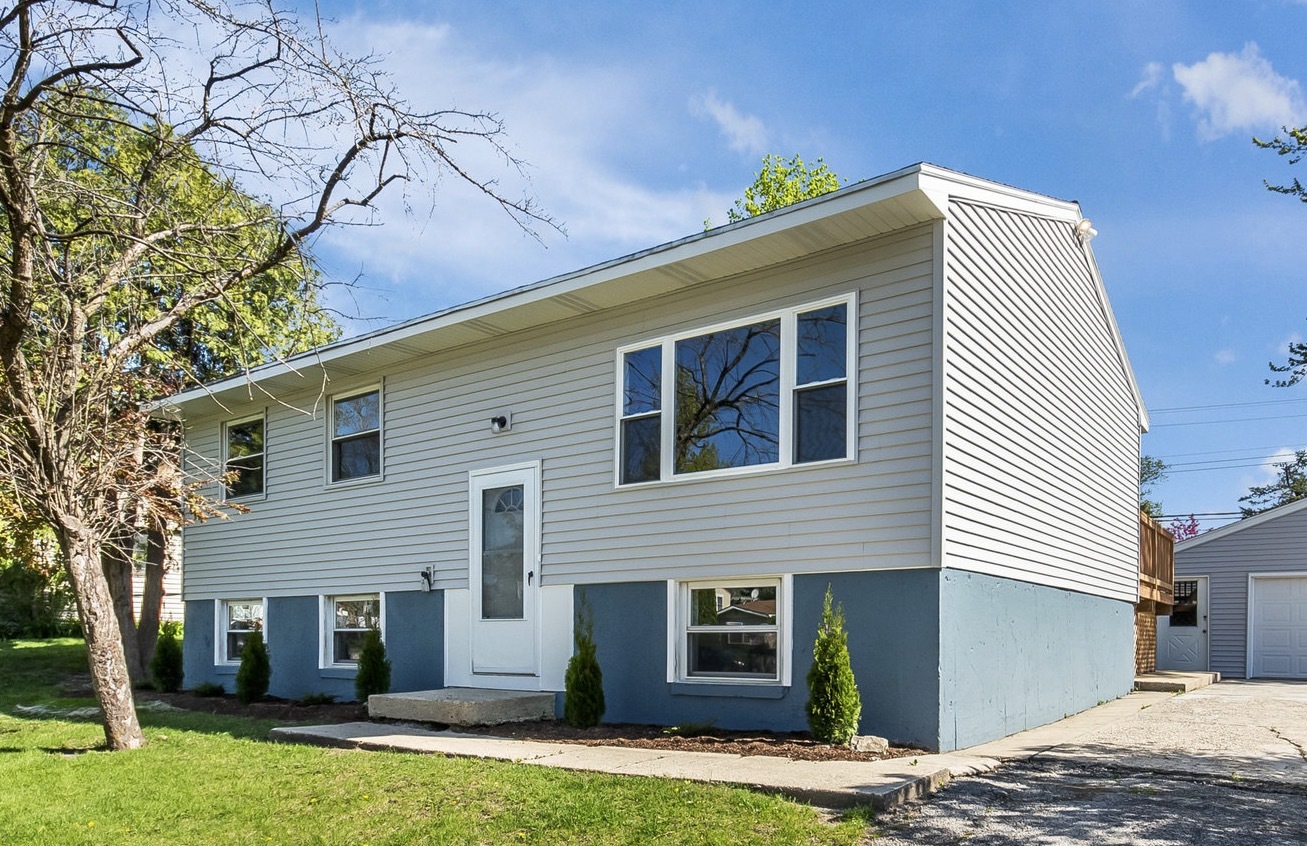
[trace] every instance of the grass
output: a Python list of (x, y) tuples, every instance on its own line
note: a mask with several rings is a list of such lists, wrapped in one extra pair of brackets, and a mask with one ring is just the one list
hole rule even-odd
[(599, 844), (652, 842), (698, 844), (764, 843), (835, 844), (857, 843), (867, 833), (868, 814), (860, 811), (831, 822), (810, 807), (745, 790), (678, 781), (567, 772), (507, 763), (396, 753), (347, 751), (265, 743), (270, 721), (182, 712), (141, 712), (149, 745), (142, 750), (118, 753), (99, 751), (104, 736), (97, 720), (20, 716), (14, 706), (40, 704), (60, 711), (93, 704), (92, 700), (60, 698), (60, 686), (70, 673), (85, 673), (85, 653), (79, 640), (0, 642), (0, 829), (5, 844), (277, 844), (558, 843)]

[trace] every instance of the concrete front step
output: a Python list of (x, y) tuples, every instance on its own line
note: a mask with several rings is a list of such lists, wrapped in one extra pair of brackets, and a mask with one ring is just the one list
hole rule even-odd
[(553, 718), (555, 714), (555, 693), (534, 692), (455, 687), (435, 690), (373, 695), (368, 698), (369, 718), (437, 723), (456, 726), (489, 725)]
[(1184, 693), (1201, 688), (1220, 681), (1220, 674), (1215, 672), (1162, 671), (1136, 676), (1134, 688), (1138, 691)]

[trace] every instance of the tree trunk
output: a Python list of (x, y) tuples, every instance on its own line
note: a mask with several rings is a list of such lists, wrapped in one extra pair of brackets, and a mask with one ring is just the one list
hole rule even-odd
[(147, 537), (144, 586), (142, 592), (141, 609), (136, 634), (140, 664), (148, 674), (158, 637), (164, 593), (164, 578), (166, 571), (166, 557), (168, 537), (164, 530), (151, 523)]
[(70, 581), (74, 591), (88, 651), (88, 661), (93, 686), (100, 709), (108, 748), (115, 751), (139, 748), (145, 744), (135, 709), (131, 680), (128, 673), (118, 621), (101, 562), (101, 540), (85, 529), (77, 519), (70, 516), (54, 526), (65, 555)]
[(130, 679), (134, 685), (148, 680), (148, 674), (140, 661), (133, 597), (133, 563), (129, 550), (122, 545), (130, 539), (123, 533), (119, 533), (114, 540), (103, 545), (101, 552), (101, 561), (119, 630)]

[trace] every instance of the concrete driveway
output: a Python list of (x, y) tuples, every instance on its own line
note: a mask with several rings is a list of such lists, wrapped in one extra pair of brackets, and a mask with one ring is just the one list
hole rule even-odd
[(985, 776), (959, 779), (929, 801), (886, 814), (878, 820), (879, 843), (1060, 844), (1307, 844), (1307, 682), (1227, 681), (1189, 693), (1150, 701), (1133, 714), (1112, 721)]
[(1307, 682), (1255, 681), (1231, 680), (1167, 699), (1143, 709), (1134, 717), (1104, 727), (1075, 742), (1054, 748), (1045, 754), (1049, 758), (1068, 762), (1093, 763), (1146, 771), (1270, 781), (1302, 786), (1307, 785)]

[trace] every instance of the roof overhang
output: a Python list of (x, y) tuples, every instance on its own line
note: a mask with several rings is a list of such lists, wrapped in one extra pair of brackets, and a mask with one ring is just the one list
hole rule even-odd
[(960, 197), (1075, 222), (1081, 218), (1078, 205), (922, 163), (763, 215), (700, 233), (597, 265), (447, 309), (259, 367), (241, 375), (179, 393), (156, 404), (156, 413), (189, 417), (204, 416), (259, 397), (280, 397), (354, 375), (381, 372), (403, 361), (692, 287), (701, 283), (735, 276), (945, 217), (949, 197)]

